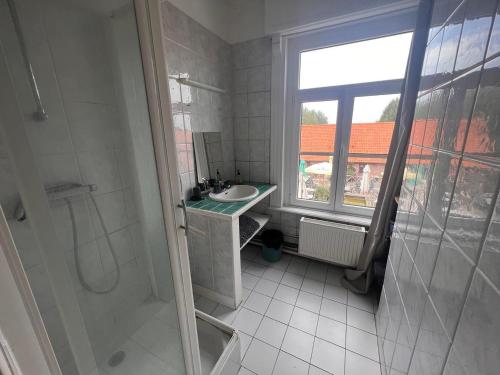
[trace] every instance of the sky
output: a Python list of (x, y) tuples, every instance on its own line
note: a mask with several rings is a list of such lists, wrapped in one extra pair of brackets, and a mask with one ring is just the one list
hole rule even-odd
[[(309, 51), (301, 53), (300, 89), (308, 88), (320, 87), (403, 78), (405, 72), (412, 34), (406, 33), (397, 35), (338, 46)], [(377, 97), (367, 97), (356, 99), (352, 122), (373, 122), (378, 120), (384, 108), (396, 95), (384, 95)], [(337, 109), (336, 102), (317, 102), (305, 104), (308, 108), (320, 110), (327, 115), (330, 123), (336, 123)]]

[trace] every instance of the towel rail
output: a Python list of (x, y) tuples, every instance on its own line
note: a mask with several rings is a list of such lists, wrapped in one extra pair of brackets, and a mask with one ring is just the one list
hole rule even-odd
[(227, 93), (227, 90), (222, 89), (214, 86), (198, 82), (190, 79), (188, 74), (184, 73), (183, 74), (171, 75), (168, 76), (169, 78), (174, 79), (180, 83), (186, 85), (204, 89), (215, 92), (222, 93)]

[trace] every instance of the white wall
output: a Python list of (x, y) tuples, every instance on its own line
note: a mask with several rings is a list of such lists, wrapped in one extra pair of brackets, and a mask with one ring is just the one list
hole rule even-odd
[(417, 4), (417, 0), (359, 0), (355, 1), (349, 0), (167, 0), (172, 4), (209, 30), (231, 44), (247, 41), (287, 30), (293, 29), (339, 17), (349, 14), (362, 12), (372, 9), (394, 5)]
[(231, 2), (230, 17), (230, 33), (228, 37), (228, 42), (232, 44), (254, 39), (259, 38), (265, 35), (265, 0), (234, 0)]
[(265, 33), (268, 35), (285, 30), (302, 27), (305, 25), (343, 16), (351, 13), (355, 13), (389, 5), (418, 3), (416, 1), (398, 0), (358, 0), (354, 1), (350, 0), (265, 0)]
[(230, 34), (230, 12), (232, 0), (168, 0), (171, 4), (192, 18), (200, 24), (223, 39), (227, 41)]

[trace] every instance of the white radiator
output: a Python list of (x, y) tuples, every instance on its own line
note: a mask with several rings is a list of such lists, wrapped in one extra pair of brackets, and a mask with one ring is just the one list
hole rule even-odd
[(365, 228), (361, 227), (302, 217), (300, 221), (299, 246), (298, 252), (303, 255), (347, 266), (355, 266), (357, 262), (362, 249), (365, 235)]

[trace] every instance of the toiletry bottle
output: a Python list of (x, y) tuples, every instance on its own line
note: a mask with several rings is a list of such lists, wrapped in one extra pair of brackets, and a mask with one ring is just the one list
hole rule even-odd
[(216, 178), (213, 190), (214, 193), (217, 194), (221, 192), (222, 191), (221, 184), (221, 176), (219, 171), (217, 168), (216, 173)]
[(236, 184), (240, 184), (242, 183), (240, 170), (238, 168), (236, 172), (236, 176), (235, 180)]

